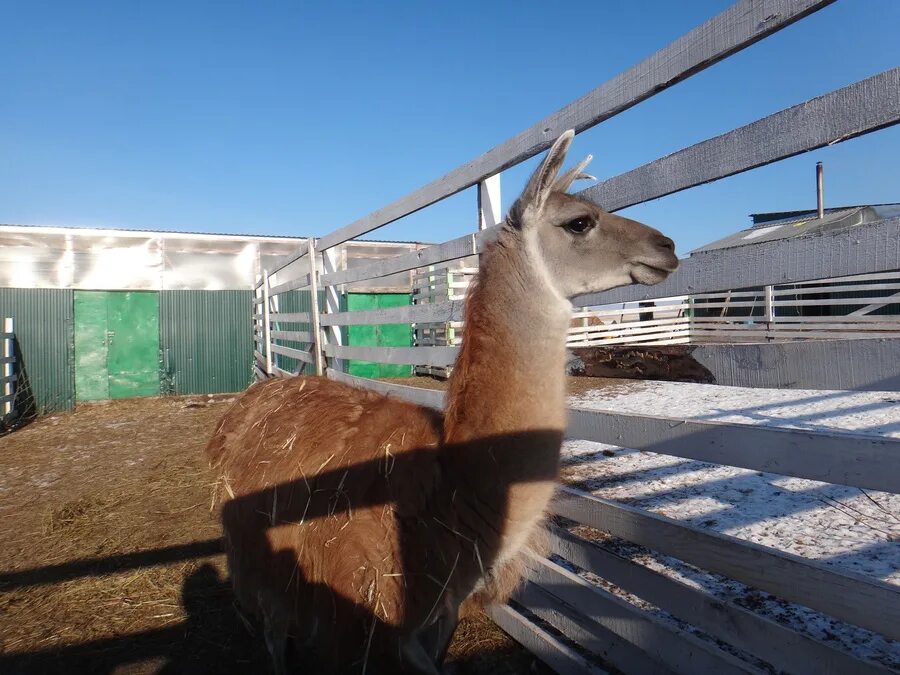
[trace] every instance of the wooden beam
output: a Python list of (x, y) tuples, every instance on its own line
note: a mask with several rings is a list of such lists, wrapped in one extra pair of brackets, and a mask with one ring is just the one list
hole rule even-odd
[(664, 48), (509, 140), (436, 180), (380, 209), (321, 238), (316, 247), (321, 251), (360, 236), (468, 188), (485, 179), (546, 150), (562, 132), (570, 128), (580, 132), (612, 117), (804, 17), (830, 4), (834, 0), (740, 0), (723, 12), (690, 31)]
[(322, 325), (334, 326), (339, 325), (367, 325), (391, 323), (443, 323), (451, 321), (461, 321), (463, 318), (464, 302), (459, 300), (436, 303), (428, 303), (395, 307), (376, 310), (363, 310), (324, 315), (320, 318)]
[(812, 150), (847, 140), (900, 122), (900, 66), (789, 108), (729, 132), (694, 145), (615, 177), (596, 184), (578, 193), (609, 211), (614, 211), (729, 176)]
[(900, 493), (900, 439), (837, 431), (815, 431), (719, 422), (715, 421), (678, 419), (673, 417), (581, 409), (570, 408), (567, 434), (571, 437), (714, 463), (864, 488)]
[(328, 368), (326, 372), (328, 378), (361, 388), (369, 389), (415, 403), (437, 409), (442, 410), (446, 392), (436, 390), (400, 385), (354, 376)]
[(378, 278), (401, 272), (412, 270), (420, 267), (449, 261), (477, 254), (478, 246), (476, 235), (470, 234), (443, 243), (430, 246), (391, 258), (381, 259), (376, 262), (360, 267), (336, 271), (323, 275), (320, 280), (324, 286), (333, 286)]
[(626, 505), (613, 502), (566, 487), (562, 487), (551, 506), (553, 512), (582, 524), (609, 532), (615, 536), (677, 558), (706, 570), (727, 576), (790, 601), (798, 603), (896, 640), (900, 638), (900, 588), (855, 573), (834, 571), (822, 564), (771, 548), (680, 522)]
[(269, 294), (272, 296), (287, 292), (293, 290), (301, 290), (307, 288), (310, 284), (310, 274), (304, 274), (297, 278), (281, 283), (269, 289)]
[(629, 286), (597, 294), (586, 295), (576, 299), (574, 304), (583, 307), (708, 292), (773, 284), (778, 285), (824, 279), (830, 277), (900, 269), (900, 218), (893, 218), (876, 223), (854, 227), (847, 231), (829, 232), (813, 236), (772, 241), (696, 254), (681, 262), (680, 268), (665, 281), (654, 286)]
[(288, 340), (300, 342), (311, 342), (311, 333), (307, 331), (289, 331), (273, 330), (271, 333), (271, 337), (275, 339)]
[(549, 624), (582, 648), (600, 656), (603, 662), (631, 675), (677, 675), (642, 650), (614, 633), (599, 623), (586, 617), (548, 591), (533, 582), (527, 581), (515, 593), (515, 601), (543, 621)]
[(590, 663), (580, 655), (521, 614), (509, 606), (496, 606), (487, 610), (487, 614), (498, 626), (559, 675), (610, 675), (607, 671)]
[(308, 323), (310, 320), (310, 314), (307, 312), (273, 312), (270, 316), (271, 321), (279, 323)]
[(758, 673), (762, 671), (686, 631), (671, 625), (604, 589), (590, 583), (558, 564), (532, 555), (527, 560), (529, 579), (582, 614), (646, 653), (672, 671), (679, 673), (733, 674)]
[(272, 344), (270, 348), (273, 353), (275, 353), (302, 361), (306, 363), (314, 363), (313, 355), (306, 351), (291, 348), (276, 344)]
[(586, 541), (555, 526), (550, 533), (550, 546), (553, 553), (583, 569), (597, 574), (606, 580), (692, 625), (773, 665), (778, 670), (798, 675), (819, 675), (826, 672), (850, 672), (862, 675), (886, 675), (891, 671), (880, 665), (865, 661), (832, 646), (814, 639), (730, 601), (722, 599), (606, 549), (601, 545)]
[(323, 350), (327, 356), (342, 359), (350, 359), (392, 364), (426, 365), (437, 366), (451, 365), (455, 362), (459, 347), (434, 346), (430, 347), (386, 347), (364, 346), (346, 346), (326, 344)]

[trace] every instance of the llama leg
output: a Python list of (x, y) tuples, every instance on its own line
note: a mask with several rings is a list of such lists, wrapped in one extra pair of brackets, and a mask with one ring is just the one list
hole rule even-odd
[(288, 646), (287, 621), (284, 617), (279, 616), (276, 612), (263, 612), (264, 626), (264, 634), (266, 645), (271, 657), (274, 671), (276, 675), (284, 675), (288, 672), (287, 667), (287, 650)]
[(396, 672), (401, 672), (410, 675), (440, 675), (440, 671), (432, 659), (430, 654), (426, 651), (420, 640), (417, 636), (413, 636), (405, 640), (401, 647), (402, 668)]
[(420, 634), (419, 640), (428, 655), (439, 669), (442, 665), (456, 629), (459, 622), (459, 610), (455, 609), (442, 614), (433, 624)]

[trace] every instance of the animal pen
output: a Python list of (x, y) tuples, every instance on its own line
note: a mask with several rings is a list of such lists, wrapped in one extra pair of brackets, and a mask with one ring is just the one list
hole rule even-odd
[[(900, 640), (900, 589), (897, 585), (592, 495), (564, 486), (552, 506), (551, 558), (530, 558), (528, 581), (511, 604), (493, 609), (492, 619), (559, 673), (600, 673), (607, 664), (629, 673), (845, 672), (864, 673), (890, 672), (890, 666), (863, 658), (762, 615), (740, 603), (711, 596), (701, 585), (663, 573), (577, 534), (587, 528), (649, 549), (659, 554), (891, 640)], [(354, 359), (431, 369), (451, 367), (459, 349), (454, 340), (420, 334), (421, 347), (348, 346), (343, 335), (349, 326), (400, 323), (461, 328), (463, 299), (450, 292), (411, 306), (344, 312), (339, 304), (342, 285), (420, 269), (434, 291), (429, 269), (478, 254), (487, 232), (500, 224), (499, 173), (544, 151), (564, 129), (586, 130), (827, 5), (831, 0), (742, 0), (637, 65), (483, 155), (397, 201), (314, 241), (262, 276), (254, 299), (255, 378), (312, 373), (439, 408), (443, 393), (348, 375), (345, 364)], [(750, 305), (763, 307), (762, 328), (726, 321), (709, 322), (699, 313), (649, 320), (637, 331), (646, 336), (662, 325), (672, 341), (707, 335), (712, 330), (743, 335), (761, 331), (785, 338), (804, 337), (812, 325), (832, 336), (848, 328), (844, 321), (807, 322), (802, 328), (771, 313), (781, 303), (803, 304), (802, 295), (827, 285), (867, 282), (895, 290), (900, 264), (900, 217), (857, 231), (840, 231), (756, 246), (737, 256), (711, 251), (700, 261), (688, 258), (668, 280), (652, 288), (631, 286), (579, 299), (577, 307), (618, 306), (618, 314), (647, 312), (646, 302), (656, 302), (655, 312), (690, 308), (716, 311)], [(569, 411), (568, 437), (694, 460), (889, 493), (900, 493), (900, 441), (841, 431), (771, 428), (672, 416), (577, 407)], [(598, 183), (578, 194), (613, 212), (884, 128), (900, 121), (900, 68), (895, 68), (789, 108)], [(479, 222), (469, 235), (362, 267), (339, 269), (334, 248), (471, 187), (477, 185)], [(300, 291), (321, 299), (307, 312), (284, 310), (286, 299)], [(853, 318), (863, 337), (872, 335), (880, 321), (864, 312)], [(589, 336), (603, 329), (574, 326), (573, 335)], [(655, 607), (678, 621), (664, 621), (647, 607)]]

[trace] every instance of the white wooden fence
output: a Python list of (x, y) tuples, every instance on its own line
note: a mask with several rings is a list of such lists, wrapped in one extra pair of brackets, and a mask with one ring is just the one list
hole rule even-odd
[[(344, 372), (345, 359), (444, 367), (454, 363), (457, 345), (433, 345), (405, 348), (348, 346), (342, 342), (342, 326), (393, 323), (447, 323), (461, 320), (463, 300), (453, 297), (405, 307), (351, 312), (340, 311), (343, 284), (439, 265), (478, 254), (483, 231), (498, 222), (499, 173), (543, 151), (566, 129), (586, 130), (829, 4), (831, 0), (742, 0), (640, 63), (492, 150), (412, 193), (309, 244), (272, 273), (264, 273), (255, 298), (256, 377), (291, 375), (276, 358), (283, 355), (332, 378), (436, 407), (442, 406), (443, 393), (353, 377)], [(566, 567), (544, 557), (530, 560), (530, 579), (513, 604), (496, 609), (492, 616), (501, 626), (559, 673), (598, 673), (608, 664), (628, 673), (718, 673), (776, 671), (795, 673), (884, 673), (887, 669), (728, 601), (626, 559), (601, 546), (560, 529), (552, 534), (553, 552), (568, 562)], [(556, 514), (895, 640), (900, 640), (900, 588), (883, 582), (563, 487), (552, 508)], [(877, 490), (900, 492), (900, 441), (838, 432), (813, 432), (578, 409), (570, 411), (569, 436), (676, 456)], [(900, 122), (900, 68), (895, 68), (679, 151), (588, 188), (580, 194), (613, 211), (864, 134)], [(752, 246), (723, 265), (716, 251), (706, 255), (702, 266), (689, 259), (667, 281), (655, 287), (628, 287), (580, 299), (580, 308), (667, 299), (713, 300), (733, 289), (808, 283), (815, 280), (900, 270), (900, 218), (846, 232)], [(478, 232), (362, 267), (339, 269), (334, 247), (478, 184)], [(705, 640), (661, 621), (638, 605), (591, 584), (571, 571), (571, 567), (592, 572), (682, 620), (714, 640)], [(278, 296), (299, 288), (326, 299), (303, 312), (279, 311)], [(752, 654), (758, 661), (741, 660), (730, 648)], [(285, 341), (305, 343), (306, 348), (284, 346)], [(748, 300), (731, 297), (730, 305)]]
[(652, 301), (630, 301), (588, 309), (574, 316), (584, 324), (570, 329), (568, 344), (572, 347), (623, 344), (658, 344), (758, 342), (798, 340), (900, 337), (900, 270), (808, 281), (786, 285), (769, 285), (756, 290), (714, 292), (659, 298)]
[(16, 357), (14, 347), (14, 319), (8, 317), (3, 319), (3, 329), (0, 333), (0, 366), (2, 366), (0, 378), (0, 426), (7, 420), (11, 419), (15, 412), (15, 400), (16, 392), (15, 388), (17, 377), (15, 370)]

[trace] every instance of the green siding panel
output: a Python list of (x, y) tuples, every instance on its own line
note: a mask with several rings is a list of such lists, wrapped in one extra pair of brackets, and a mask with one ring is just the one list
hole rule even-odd
[(17, 386), (20, 393), (16, 405), (27, 414), (41, 414), (74, 408), (75, 398), (73, 316), (73, 291), (69, 289), (38, 289), (0, 288), (0, 317), (13, 317), (15, 321), (16, 343), (20, 381)]
[(163, 363), (165, 393), (188, 394), (224, 393), (241, 391), (250, 385), (253, 360), (251, 291), (212, 291), (178, 290), (160, 292), (160, 335)]
[[(348, 344), (361, 346), (408, 347), (412, 345), (412, 330), (410, 324), (380, 324), (376, 325), (350, 326), (347, 332)], [(347, 311), (354, 311), (389, 308), (411, 304), (411, 296), (407, 294), (385, 293), (348, 293), (347, 298)], [(349, 374), (370, 378), (389, 377), (410, 377), (413, 373), (413, 367), (408, 365), (383, 364), (363, 361), (351, 360), (349, 364)]]
[(90, 292), (76, 291), (74, 297), (74, 311), (76, 319), (74, 332), (75, 392), (78, 401), (105, 400), (109, 398), (109, 383), (107, 337), (107, 298), (105, 292)]
[[(157, 292), (119, 292), (108, 293), (108, 352), (109, 398), (123, 398), (159, 395), (160, 389), (159, 296)], [(80, 319), (76, 313), (76, 323), (80, 323)]]

